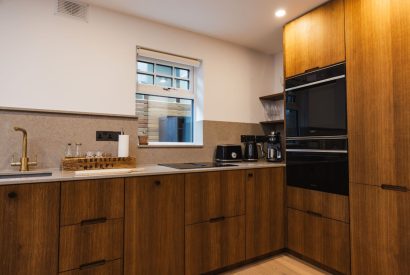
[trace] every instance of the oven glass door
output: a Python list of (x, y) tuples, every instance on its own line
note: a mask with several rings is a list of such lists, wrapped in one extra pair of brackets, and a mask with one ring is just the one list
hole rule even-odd
[(293, 89), (286, 92), (286, 133), (287, 137), (316, 136), (324, 136), (347, 135), (346, 98), (346, 85), (345, 78), (333, 79), (335, 80), (321, 82), (315, 85)]
[(286, 167), (287, 181), (287, 185), (309, 189), (325, 192), (344, 195), (348, 195), (348, 154), (344, 153), (305, 152), (287, 152), (287, 163)]

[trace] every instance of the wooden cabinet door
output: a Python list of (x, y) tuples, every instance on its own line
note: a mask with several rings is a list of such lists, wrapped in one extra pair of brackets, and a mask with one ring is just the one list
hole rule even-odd
[(318, 262), (344, 274), (350, 274), (349, 225), (343, 222), (321, 217), (301, 211), (289, 208), (288, 211), (288, 248), (308, 258)]
[(184, 175), (167, 175), (165, 176), (155, 176), (131, 178), (126, 179), (125, 196), (125, 203), (124, 268), (125, 274), (160, 274), (179, 275), (184, 274)]
[(3, 275), (32, 275), (57, 274), (58, 270), (58, 241), (59, 219), (59, 201), (60, 183), (40, 183), (38, 184), (18, 185), (4, 186), (0, 187), (0, 273)]
[(245, 260), (245, 216), (239, 216), (235, 217), (222, 219), (218, 221), (202, 223), (186, 226), (186, 237), (185, 241), (186, 245), (185, 253), (186, 267), (185, 275), (198, 275), (237, 263)]
[(285, 228), (284, 215), (284, 180), (283, 176), (284, 172), (284, 168), (265, 168), (263, 169), (256, 169), (247, 171), (246, 194), (246, 258), (249, 259), (259, 256), (284, 248), (284, 232)]
[(359, 184), (350, 184), (351, 224), (352, 262), (352, 274), (365, 275), (391, 274), (393, 275), (410, 274), (410, 191), (404, 192), (389, 190), (385, 190), (379, 187)]
[(191, 173), (185, 175), (185, 223), (188, 225), (208, 221), (212, 219), (223, 217), (231, 217), (245, 214), (245, 171), (241, 170), (236, 171), (209, 172), (203, 173)]
[(347, 66), (347, 96), (348, 118), (349, 152), (349, 172), (350, 182), (374, 185), (386, 184), (410, 187), (410, 59), (410, 2), (399, 0), (346, 0), (346, 44)]
[(287, 24), (284, 28), (283, 40), (284, 46), (285, 77), (289, 77), (303, 73), (307, 70), (323, 67), (345, 61), (344, 9), (344, 0), (333, 0), (302, 16)]

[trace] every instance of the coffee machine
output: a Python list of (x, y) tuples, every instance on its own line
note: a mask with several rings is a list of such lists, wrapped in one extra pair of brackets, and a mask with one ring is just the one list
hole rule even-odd
[(271, 132), (271, 134), (267, 136), (267, 161), (272, 162), (278, 162), (282, 161), (283, 157), (282, 158), (281, 143), (280, 132)]

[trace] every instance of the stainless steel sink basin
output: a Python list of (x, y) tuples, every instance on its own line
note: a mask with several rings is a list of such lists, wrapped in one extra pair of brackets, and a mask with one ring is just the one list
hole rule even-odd
[(52, 176), (52, 172), (45, 171), (28, 171), (26, 172), (12, 172), (0, 173), (0, 179), (21, 178), (40, 177), (43, 177)]

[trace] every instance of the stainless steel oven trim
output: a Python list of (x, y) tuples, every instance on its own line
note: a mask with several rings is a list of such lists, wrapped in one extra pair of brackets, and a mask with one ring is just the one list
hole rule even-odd
[(311, 149), (286, 149), (286, 152), (300, 152), (319, 153), (341, 153), (346, 154), (349, 152), (346, 150), (329, 150)]
[(313, 82), (306, 84), (290, 88), (285, 89), (285, 91), (290, 91), (298, 89), (315, 85), (328, 82), (339, 79), (344, 78), (347, 76), (345, 75), (341, 75), (334, 77), (314, 82)]
[(348, 139), (348, 136), (346, 135), (338, 135), (336, 136), (311, 136), (293, 137), (287, 137), (286, 139), (287, 141), (298, 140), (319, 140), (328, 139), (339, 140)]

